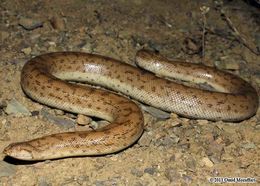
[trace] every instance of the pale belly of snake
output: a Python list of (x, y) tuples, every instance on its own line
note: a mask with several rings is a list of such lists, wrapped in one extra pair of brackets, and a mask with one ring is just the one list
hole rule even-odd
[[(4, 153), (15, 158), (25, 160), (40, 160), (74, 156), (96, 155), (107, 154), (117, 152), (130, 146), (142, 135), (144, 124), (143, 115), (138, 105), (129, 99), (112, 92), (70, 83), (64, 80), (84, 82), (105, 87), (116, 92), (120, 92), (136, 100), (169, 112), (173, 112), (186, 117), (213, 120), (236, 121), (244, 120), (254, 115), (258, 107), (258, 96), (254, 88), (245, 81), (231, 74), (200, 65), (170, 61), (157, 54), (142, 50), (137, 53), (136, 61), (139, 66), (157, 74), (159, 76), (113, 59), (97, 55), (75, 52), (61, 52), (45, 54), (32, 59), (24, 65), (21, 76), (21, 85), (25, 93), (34, 100), (53, 107), (71, 112), (92, 116), (108, 120), (111, 124), (96, 131), (82, 131), (54, 134), (24, 142), (14, 143), (5, 148)], [(158, 77), (165, 76), (195, 83), (206, 83), (217, 91), (210, 91), (186, 86)]]

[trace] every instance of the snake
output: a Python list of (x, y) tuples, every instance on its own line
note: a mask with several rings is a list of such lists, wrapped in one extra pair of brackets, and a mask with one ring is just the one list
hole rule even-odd
[[(66, 111), (101, 118), (110, 123), (102, 128), (90, 131), (79, 131), (59, 133), (49, 135), (23, 142), (12, 143), (5, 148), (3, 152), (8, 156), (18, 159), (31, 161), (80, 156), (93, 156), (110, 154), (119, 152), (134, 144), (142, 136), (144, 129), (144, 116), (139, 104), (135, 100), (168, 112), (172, 112), (184, 117), (216, 121), (220, 120), (234, 122), (240, 121), (250, 118), (256, 113), (258, 106), (258, 94), (251, 84), (236, 75), (200, 64), (184, 62), (177, 60), (171, 60), (158, 53), (142, 49), (135, 56), (136, 65), (131, 65), (109, 57), (81, 52), (58, 52), (43, 54), (35, 57), (26, 62), (21, 73), (21, 86), (26, 95), (37, 102)], [(205, 86), (188, 86), (185, 82)], [(91, 85), (83, 85), (84, 82)]]

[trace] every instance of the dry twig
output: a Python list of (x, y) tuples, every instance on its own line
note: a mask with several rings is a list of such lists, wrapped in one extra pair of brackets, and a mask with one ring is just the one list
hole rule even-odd
[(225, 21), (226, 21), (228, 26), (231, 28), (233, 36), (241, 43), (246, 47), (252, 52), (257, 55), (259, 55), (260, 53), (260, 51), (256, 48), (251, 46), (245, 38), (245, 37), (242, 36), (234, 25), (231, 20), (226, 14), (222, 6), (223, 2), (221, 1), (220, 1), (216, 3), (220, 6), (218, 8)]
[(204, 62), (205, 50), (205, 41), (206, 25), (206, 14), (208, 13), (209, 9), (209, 7), (204, 6), (200, 7), (200, 8), (203, 19), (203, 23), (202, 38), (202, 59)]

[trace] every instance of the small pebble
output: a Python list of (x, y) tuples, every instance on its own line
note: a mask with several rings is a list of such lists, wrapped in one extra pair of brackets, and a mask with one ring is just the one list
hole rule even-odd
[(248, 160), (241, 160), (243, 161), (239, 162), (239, 167), (243, 169), (245, 169), (249, 167), (251, 165), (249, 161), (248, 163)]
[(247, 143), (246, 143), (242, 145), (242, 149), (243, 148), (247, 150), (252, 149), (256, 149), (256, 145), (253, 143), (249, 143), (251, 142)]
[(41, 186), (50, 186), (53, 184), (48, 183), (48, 180), (47, 182), (45, 177), (40, 177), (39, 180), (38, 185)]
[(181, 125), (181, 121), (177, 120), (175, 120), (170, 123), (171, 127), (176, 127)]
[(219, 172), (217, 169), (213, 169), (212, 174), (212, 176), (219, 176), (220, 173)]
[(141, 105), (141, 107), (142, 109), (150, 114), (155, 117), (161, 119), (166, 119), (170, 118), (171, 114), (170, 116), (170, 113), (168, 113), (159, 109), (149, 106)]
[(31, 47), (26, 47), (28, 48), (23, 48), (21, 51), (26, 55), (30, 55), (32, 51)]
[(105, 120), (101, 120), (97, 122), (98, 124), (98, 128), (102, 128), (110, 124), (111, 123)]
[(33, 30), (35, 29), (43, 26), (43, 22), (42, 21), (28, 18), (22, 18), (20, 19), (18, 24), (24, 28), (24, 29), (29, 30)]
[(180, 178), (180, 174), (173, 168), (168, 168), (167, 170), (166, 168), (165, 174), (166, 178), (171, 182), (177, 182)]
[(144, 173), (147, 173), (151, 175), (154, 175), (155, 171), (156, 173), (156, 168), (152, 167), (148, 167), (150, 168), (145, 168)]
[(6, 121), (8, 120), (4, 119), (0, 122), (4, 125), (8, 122)]
[(141, 146), (147, 146), (147, 147), (151, 144), (152, 138), (152, 137), (150, 134), (149, 136), (147, 132), (145, 132), (138, 141), (138, 144)]
[(206, 157), (202, 158), (201, 162), (202, 160), (202, 165), (204, 165), (211, 168), (212, 167), (214, 166), (213, 162), (207, 157)]
[(56, 52), (57, 50), (56, 46), (54, 45), (50, 45), (47, 50), (49, 51), (47, 52)]
[(5, 109), (6, 114), (10, 115), (11, 114), (17, 115), (18, 117), (18, 115), (29, 116), (31, 115), (30, 111), (23, 105), (15, 99), (13, 99), (9, 102), (8, 103)]
[(201, 125), (206, 125), (210, 122), (207, 120), (197, 120), (198, 124)]
[(172, 147), (173, 145), (178, 143), (180, 139), (179, 137), (174, 134), (169, 135), (171, 136), (168, 135), (163, 137), (159, 136), (154, 137), (157, 138), (156, 143), (157, 146)]
[(31, 114), (33, 116), (38, 116), (40, 112), (38, 111), (32, 111)]
[(214, 63), (216, 67), (220, 69), (233, 70), (239, 70), (240, 68), (240, 63), (239, 61), (235, 61), (230, 59), (225, 59), (227, 58), (223, 57), (222, 56), (221, 61), (215, 61)]
[(163, 44), (158, 43), (153, 41), (154, 40), (149, 40), (148, 43), (149, 48), (150, 48), (156, 51), (161, 51), (163, 48)]
[(3, 41), (9, 37), (10, 35), (8, 32), (4, 31), (0, 31), (0, 35), (1, 41)]
[(191, 159), (188, 159), (185, 163), (189, 170), (195, 172), (196, 170), (196, 162), (193, 158), (189, 158)]
[(135, 186), (144, 186), (141, 182), (137, 181), (134, 185)]
[(94, 182), (95, 186), (104, 186), (106, 184), (105, 181), (100, 181), (98, 180)]
[(90, 125), (90, 128), (94, 129), (94, 130), (102, 128), (110, 124), (109, 122), (105, 120), (95, 121), (91, 120), (93, 121), (91, 121), (89, 127)]
[(132, 174), (138, 177), (142, 177), (143, 175), (143, 171), (139, 170), (135, 168), (132, 168), (131, 170), (131, 174)]
[(58, 109), (54, 109), (54, 111), (55, 115), (62, 116), (65, 114), (63, 110)]
[(6, 100), (4, 100), (0, 98), (0, 109), (6, 107), (7, 105), (7, 104)]
[(228, 153), (223, 153), (221, 157), (221, 160), (224, 161), (230, 161), (230, 162), (234, 161), (235, 158)]
[(65, 24), (64, 20), (60, 17), (58, 16), (54, 16), (50, 21), (51, 24), (54, 29), (60, 30), (64, 30), (65, 28)]
[(77, 121), (76, 119), (77, 124), (82, 125), (89, 125), (92, 120), (90, 117), (80, 114), (77, 115)]
[(184, 181), (188, 184), (190, 184), (192, 181), (193, 180), (191, 176), (185, 175), (182, 176), (182, 177)]
[(84, 44), (81, 48), (83, 52), (93, 52), (94, 48), (90, 42), (88, 42)]
[(118, 155), (112, 155), (110, 158), (110, 160), (115, 161), (117, 162), (119, 158), (118, 159)]
[(201, 46), (200, 44), (201, 42), (194, 40), (196, 39), (190, 38), (186, 38), (184, 41), (185, 51), (189, 54), (196, 54), (200, 52), (201, 50)]

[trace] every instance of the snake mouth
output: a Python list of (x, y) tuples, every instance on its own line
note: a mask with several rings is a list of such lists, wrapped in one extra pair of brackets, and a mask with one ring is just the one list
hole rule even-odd
[(12, 144), (6, 147), (3, 151), (3, 153), (7, 155), (8, 156), (18, 159), (23, 160), (32, 160), (33, 158), (32, 153), (28, 150), (27, 150), (25, 145), (23, 145), (20, 143), (14, 143), (16, 144)]

